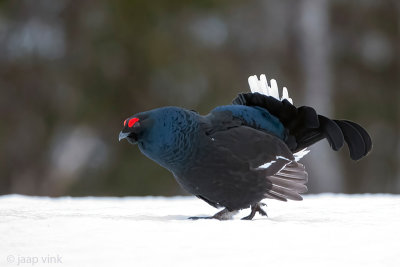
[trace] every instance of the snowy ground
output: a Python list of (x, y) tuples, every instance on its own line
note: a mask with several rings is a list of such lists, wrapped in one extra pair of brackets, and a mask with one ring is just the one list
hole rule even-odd
[(199, 220), (197, 221), (187, 220), (188, 216), (211, 215), (217, 211), (200, 200), (190, 197), (160, 198), (162, 197), (130, 198), (55, 198), (29, 197), (15, 195), (0, 197), (0, 266), (219, 266), (400, 266), (400, 196), (384, 195), (361, 195), (355, 196), (326, 194), (324, 195), (306, 196), (303, 202), (289, 202), (267, 201), (269, 218), (262, 218), (257, 215), (254, 221), (241, 221), (239, 216), (245, 216), (249, 211), (245, 210), (232, 221)]

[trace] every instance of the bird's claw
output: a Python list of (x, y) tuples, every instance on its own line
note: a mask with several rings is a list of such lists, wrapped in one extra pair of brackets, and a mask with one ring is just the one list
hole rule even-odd
[(263, 210), (260, 206), (259, 209), (257, 211), (261, 216), (265, 216), (268, 217), (268, 216), (265, 210)]
[(260, 207), (263, 206), (268, 206), (264, 203), (258, 203), (256, 204), (251, 206), (251, 213), (247, 216), (242, 218), (242, 220), (252, 220), (256, 213), (257, 211), (260, 215), (264, 216), (266, 216), (268, 217), (267, 213)]

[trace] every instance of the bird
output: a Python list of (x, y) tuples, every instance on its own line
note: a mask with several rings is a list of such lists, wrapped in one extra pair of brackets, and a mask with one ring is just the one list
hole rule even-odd
[(241, 210), (250, 208), (250, 214), (241, 219), (252, 220), (257, 213), (263, 216), (267, 216), (262, 200), (273, 199), (282, 201), (293, 200), (298, 201), (302, 200), (302, 194), (307, 192), (308, 175), (304, 165), (298, 161), (310, 151), (310, 146), (326, 138), (332, 150), (337, 151), (347, 144), (351, 160), (357, 161), (369, 154), (372, 148), (371, 137), (363, 127), (352, 121), (331, 119), (316, 112), (314, 108), (306, 106), (296, 107), (284, 86), (280, 97), (276, 80), (271, 79), (269, 83), (264, 73), (259, 80), (256, 74), (247, 78), (252, 92), (240, 93), (230, 105), (218, 106), (205, 115), (201, 115), (196, 111), (174, 106), (162, 107), (139, 113), (129, 117), (123, 123), (123, 128), (119, 135), (119, 141), (125, 139), (131, 144), (137, 145), (140, 151), (146, 156), (171, 172), (178, 183), (183, 189), (214, 207), (222, 209), (212, 216), (190, 217), (190, 219), (207, 219), (230, 220)]

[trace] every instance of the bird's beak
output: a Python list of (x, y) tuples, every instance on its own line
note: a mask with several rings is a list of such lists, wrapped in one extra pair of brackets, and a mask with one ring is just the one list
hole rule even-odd
[(129, 133), (124, 133), (121, 131), (119, 135), (119, 140), (120, 142), (123, 138), (124, 139), (129, 136), (130, 133), (128, 132)]

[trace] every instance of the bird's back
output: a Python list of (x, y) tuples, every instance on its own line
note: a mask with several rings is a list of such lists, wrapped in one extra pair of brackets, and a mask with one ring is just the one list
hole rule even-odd
[[(209, 116), (213, 124), (217, 127), (225, 126), (229, 127), (236, 124), (245, 125), (249, 127), (267, 132), (276, 136), (281, 139), (285, 139), (285, 129), (282, 123), (278, 118), (274, 116), (270, 113), (264, 108), (256, 106), (236, 105), (228, 105), (224, 106), (220, 106), (216, 108), (211, 111)], [(223, 115), (227, 113), (227, 115)]]

